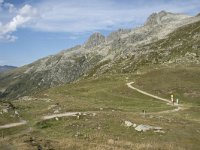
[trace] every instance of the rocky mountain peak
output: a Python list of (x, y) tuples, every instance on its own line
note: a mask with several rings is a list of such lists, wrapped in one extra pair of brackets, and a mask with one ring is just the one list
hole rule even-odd
[(94, 33), (90, 36), (88, 40), (85, 44), (84, 47), (86, 48), (90, 48), (100, 45), (100, 44), (105, 42), (105, 36), (98, 32), (97, 32), (95, 33)]
[(164, 11), (157, 12), (159, 13), (154, 13), (152, 14), (148, 17), (146, 22), (145, 25), (151, 25), (149, 26), (159, 25), (164, 23), (168, 23), (174, 21), (185, 19), (186, 18), (191, 16), (189, 16), (181, 14), (167, 12), (163, 10)]
[(122, 29), (122, 28), (118, 30), (110, 33), (106, 39), (108, 41), (110, 41), (118, 39), (122, 34), (126, 34), (132, 31), (130, 30), (132, 29)]

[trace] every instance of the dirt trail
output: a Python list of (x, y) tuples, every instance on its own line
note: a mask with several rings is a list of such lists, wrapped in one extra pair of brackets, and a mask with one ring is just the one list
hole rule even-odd
[[(127, 83), (127, 86), (132, 89), (138, 92), (148, 96), (162, 101), (167, 102), (167, 106), (168, 105), (174, 106), (173, 105), (170, 100), (163, 98), (160, 97), (146, 92), (137, 88), (133, 87), (131, 84), (135, 83), (133, 82), (129, 82), (131, 83)], [(176, 112), (183, 109), (181, 106), (176, 104), (175, 106), (177, 106), (177, 108), (172, 110), (168, 110), (159, 112), (155, 112), (158, 114), (159, 113), (167, 113)]]
[[(172, 105), (171, 101), (167, 99), (159, 97), (155, 95), (151, 94), (139, 89), (132, 86), (131, 84), (135, 83), (133, 82), (129, 82), (131, 83), (127, 83), (127, 86), (132, 89), (138, 92), (153, 98), (166, 102), (168, 105)], [(48, 119), (63, 117), (76, 116), (81, 113), (84, 113), (82, 112), (67, 112), (65, 113), (55, 114), (51, 115), (47, 115), (42, 117), (42, 120), (50, 120)], [(12, 123), (0, 126), (0, 129), (3, 129), (10, 128), (23, 125), (27, 124), (27, 121), (24, 120), (18, 123)], [(162, 112), (156, 112), (156, 114), (163, 113), (167, 113), (176, 112), (182, 109), (184, 109), (179, 105), (177, 105), (177, 108), (172, 110), (160, 111)]]
[(135, 83), (133, 82), (129, 82), (131, 83), (127, 83), (128, 87), (137, 91), (138, 91), (138, 92), (143, 94), (154, 98), (160, 100), (164, 101), (168, 103), (171, 103), (171, 101), (167, 99), (163, 98), (157, 96), (146, 92), (132, 86), (131, 84)]
[(64, 113), (56, 114), (44, 116), (43, 115), (42, 120), (47, 120), (58, 117), (58, 118), (61, 117), (75, 116), (78, 116), (76, 115), (80, 114), (80, 112), (68, 112)]
[[(173, 113), (173, 112), (176, 112), (180, 110), (183, 110), (183, 107), (178, 106), (177, 108), (171, 110), (160, 111), (160, 112), (152, 112), (152, 113), (149, 113), (149, 114), (164, 114), (164, 113)], [(148, 113), (147, 113), (148, 114)]]
[(23, 125), (27, 124), (27, 121), (23, 120), (22, 121), (17, 123), (13, 123), (7, 124), (0, 126), (0, 129), (5, 129), (14, 127)]

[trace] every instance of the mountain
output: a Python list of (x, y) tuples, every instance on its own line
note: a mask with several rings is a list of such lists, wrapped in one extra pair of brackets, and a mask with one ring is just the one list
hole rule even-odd
[(49, 56), (41, 59), (28, 65), (18, 68), (14, 70), (0, 75), (0, 94), (1, 98), (15, 98), (32, 93), (36, 92), (43, 89), (66, 83), (74, 82), (83, 78), (97, 77), (107, 73), (124, 73), (137, 72), (141, 67), (159, 64), (165, 65), (178, 64), (191, 64), (189, 63), (199, 64), (200, 40), (199, 36), (200, 16), (193, 17), (182, 14), (171, 13), (162, 10), (161, 12), (150, 15), (144, 25), (140, 27), (132, 29), (121, 29), (112, 33), (106, 37), (99, 33), (93, 33), (83, 45), (76, 46), (70, 49), (65, 50), (55, 55)]
[(86, 49), (90, 49), (91, 48), (99, 45), (105, 42), (105, 36), (104, 36), (100, 33), (95, 33), (91, 35), (88, 40), (85, 44), (84, 46)]
[(174, 14), (169, 12), (163, 11), (162, 11), (158, 13), (154, 13), (152, 14), (148, 17), (146, 22), (145, 25), (156, 26), (154, 25), (159, 25), (172, 22), (176, 22), (177, 20), (181, 20), (189, 17), (187, 15), (179, 14)]
[(5, 65), (4, 66), (0, 66), (0, 72), (4, 72), (10, 70), (17, 68), (18, 67)]

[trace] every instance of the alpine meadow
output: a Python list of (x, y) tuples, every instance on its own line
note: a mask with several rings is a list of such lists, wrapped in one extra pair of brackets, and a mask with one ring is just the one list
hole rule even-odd
[[(79, 0), (69, 1), (60, 0), (56, 1), (50, 0), (33, 1), (23, 0), (19, 2), (12, 2), (12, 0), (0, 0), (0, 103), (0, 150), (200, 150), (200, 142), (200, 14), (200, 4), (198, 0), (187, 1), (159, 0), (126, 1), (110, 0), (106, 1), (88, 0), (84, 1)], [(57, 49), (55, 52), (50, 51), (42, 52), (42, 49)], [(62, 39), (62, 35), (73, 36), (69, 39)], [(137, 16), (131, 13), (134, 9), (138, 11)], [(60, 51), (63, 46), (69, 47)]]

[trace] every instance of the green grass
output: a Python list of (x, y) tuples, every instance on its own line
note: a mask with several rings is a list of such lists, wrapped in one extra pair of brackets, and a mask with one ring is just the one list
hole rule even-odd
[[(96, 79), (87, 79), (76, 83), (58, 87), (50, 90), (47, 93), (50, 97), (60, 103), (66, 103), (69, 110), (99, 110), (101, 107), (107, 110), (111, 110), (113, 109), (132, 112), (140, 112), (144, 109), (150, 111), (158, 111), (168, 109), (171, 107), (166, 105), (166, 104), (154, 99), (150, 98), (139, 93), (127, 87), (125, 78), (130, 75), (120, 75), (118, 76), (107, 76)], [(132, 78), (135, 79), (134, 75)], [(80, 103), (81, 105), (76, 106)]]
[(4, 109), (8, 108), (4, 105), (6, 104), (2, 102), (0, 102), (0, 113), (1, 111), (0, 118), (0, 125), (3, 125), (9, 123), (18, 122), (20, 118), (18, 118), (15, 114), (14, 110), (12, 108), (6, 109), (9, 111), (7, 113), (3, 112), (3, 108)]
[[(133, 55), (126, 58), (119, 58), (106, 74), (93, 77), (100, 67), (108, 63), (109, 61), (100, 63), (90, 70), (85, 78), (70, 84), (52, 88), (48, 90), (43, 90), (31, 96), (38, 98), (28, 101), (12, 101), (12, 102), (23, 118), (28, 121), (27, 125), (13, 128), (0, 130), (4, 134), (5, 138), (0, 138), (0, 149), (8, 149), (12, 144), (12, 149), (29, 150), (36, 149), (39, 144), (45, 149), (82, 149), (86, 150), (111, 149), (145, 149), (188, 150), (198, 150), (200, 141), (200, 79), (199, 81), (200, 72), (199, 65), (192, 65), (192, 63), (185, 62), (186, 65), (161, 65), (165, 62), (171, 61), (184, 56), (188, 52), (196, 54), (195, 59), (199, 59), (199, 40), (198, 36), (200, 29), (200, 21), (180, 28), (171, 34), (167, 38), (136, 48), (139, 51), (151, 51), (148, 53), (144, 53), (137, 57)], [(174, 107), (167, 105), (163, 102), (141, 94), (127, 87), (126, 82), (135, 81), (134, 86), (147, 92), (165, 98), (169, 98), (171, 94), (178, 98), (184, 109), (173, 113), (159, 114), (155, 112), (174, 109)], [(27, 82), (24, 80), (21, 83), (16, 77), (13, 81), (13, 78), (19, 75), (16, 70), (7, 74), (1, 74), (0, 88), (4, 89), (7, 85), (7, 83), (16, 84), (13, 88), (21, 93), (26, 92), (38, 82)], [(97, 116), (80, 116), (80, 120), (75, 117), (65, 117), (61, 118), (57, 121), (53, 119), (45, 121), (41, 121), (41, 117), (49, 114), (53, 114), (54, 109), (48, 109), (50, 105), (56, 105), (56, 108), (61, 108), (60, 113), (64, 112), (87, 111), (95, 112)], [(128, 128), (124, 126), (125, 119), (137, 124), (147, 124), (156, 126), (160, 126), (164, 129), (165, 133), (163, 134), (150, 131), (143, 133), (136, 132), (133, 128)], [(12, 118), (9, 114), (5, 114), (0, 117), (0, 125), (18, 121), (18, 118)], [(131, 48), (122, 43), (116, 48), (115, 46), (113, 50)], [(84, 57), (79, 58), (75, 58), (78, 63), (82, 63), (85, 59)], [(141, 114), (142, 110), (146, 110), (148, 114), (145, 117)], [(131, 74), (135, 71), (141, 72), (141, 75)], [(95, 57), (91, 62), (95, 62), (101, 58)], [(38, 74), (37, 78), (40, 79), (42, 75)], [(51, 99), (49, 103), (44, 98)], [(29, 76), (24, 77), (23, 79), (29, 78)], [(24, 86), (20, 91), (20, 86)], [(117, 72), (124, 74), (115, 74)], [(109, 142), (110, 139), (115, 142)]]
[(200, 71), (199, 66), (184, 67), (178, 66), (173, 66), (175, 67), (158, 69), (145, 74), (141, 76), (136, 80), (135, 85), (136, 86), (140, 88), (150, 92), (153, 94), (159, 95), (164, 97), (169, 98), (171, 94), (174, 94), (175, 98), (179, 98), (180, 102), (181, 103), (185, 103), (197, 106), (200, 106), (200, 100), (199, 102), (200, 93), (199, 88), (200, 90), (200, 79), (199, 81)]
[(17, 117), (13, 117), (9, 115), (13, 115), (13, 113), (11, 114), (12, 113), (7, 113), (0, 116), (0, 125), (3, 125), (8, 123), (12, 123), (19, 122), (19, 118)]
[[(186, 68), (176, 67), (167, 68), (161, 67), (152, 71), (143, 69), (144, 74), (139, 75), (131, 74), (105, 75), (98, 78), (94, 77), (78, 81), (74, 83), (64, 85), (40, 92), (35, 95), (36, 99), (28, 101), (13, 101), (14, 106), (17, 108), (25, 120), (28, 120), (28, 124), (24, 126), (4, 130), (6, 137), (3, 141), (5, 143), (9, 141), (14, 146), (19, 149), (35, 149), (37, 145), (41, 145), (45, 150), (45, 146), (54, 149), (143, 149), (195, 149), (199, 148), (200, 131), (199, 104), (198, 97), (185, 96), (184, 92), (188, 92), (194, 91), (198, 92), (199, 85), (198, 80), (199, 68), (194, 66)], [(145, 96), (127, 87), (126, 82), (135, 81), (134, 86), (153, 94), (168, 98), (171, 91), (178, 97), (183, 105), (186, 109), (175, 113), (163, 114), (156, 114), (156, 112), (173, 109), (174, 107), (166, 105), (164, 102)], [(75, 117), (65, 117), (61, 118), (57, 121), (54, 119), (41, 121), (41, 117), (48, 114), (53, 114), (53, 109), (48, 109), (49, 106), (55, 104), (61, 108), (60, 113), (70, 111), (88, 111), (95, 112), (97, 116), (80, 116), (80, 120)], [(125, 127), (124, 124), (125, 119), (137, 124), (147, 124), (156, 126), (160, 126), (164, 129), (165, 133), (154, 133), (152, 130), (144, 133), (137, 132), (132, 128)], [(147, 114), (145, 119), (141, 113), (145, 109), (148, 113), (155, 112), (151, 114)], [(29, 141), (30, 137), (34, 139), (35, 145)], [(45, 101), (44, 98), (52, 100), (49, 102)], [(115, 140), (110, 143), (109, 139)], [(30, 126), (32, 130), (30, 131)]]

